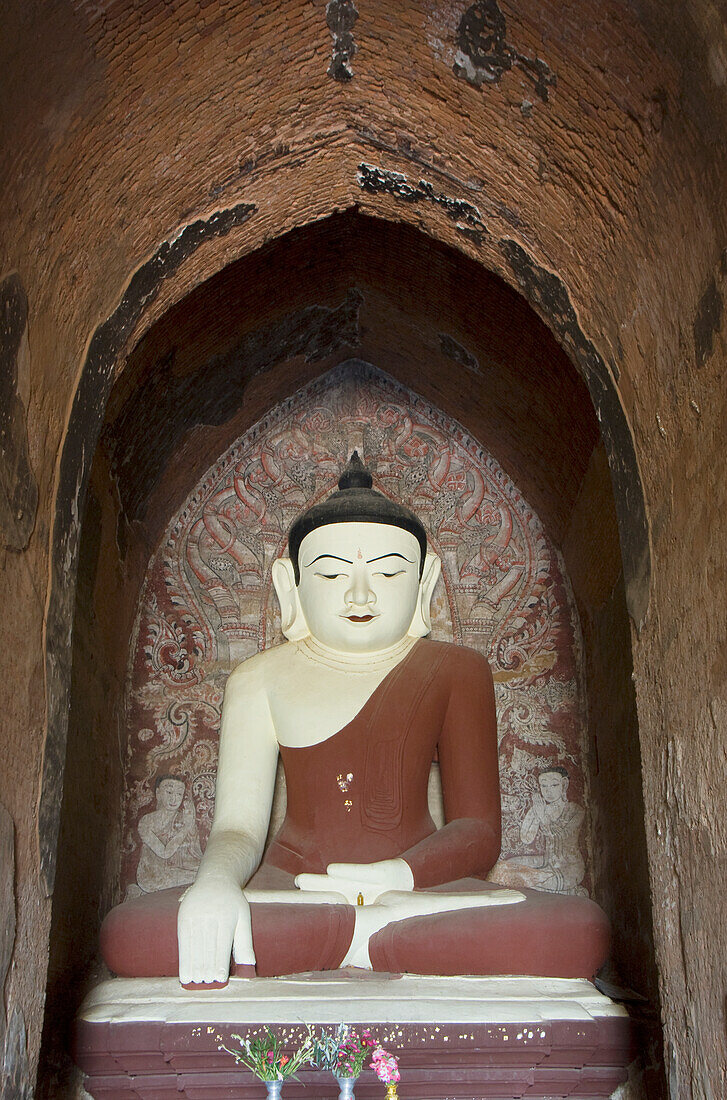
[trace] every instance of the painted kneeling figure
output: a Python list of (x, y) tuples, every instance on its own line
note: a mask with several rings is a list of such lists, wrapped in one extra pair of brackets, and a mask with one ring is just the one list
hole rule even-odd
[[(502, 887), (483, 881), (500, 851), (500, 806), (494, 690), (487, 661), (474, 650), (428, 639), (430, 599), (440, 571), (440, 560), (427, 549), (425, 532), (413, 513), (373, 489), (370, 476), (355, 454), (331, 497), (301, 515), (289, 532), (289, 558), (274, 562), (273, 577), (287, 642), (241, 663), (228, 679), (223, 707), (214, 823), (195, 882), (179, 902), (178, 889), (124, 903), (106, 917), (101, 944), (108, 965), (120, 975), (178, 975), (184, 984), (223, 985), (231, 972), (248, 977), (352, 966), (427, 974), (526, 974), (589, 978), (606, 958), (609, 923), (600, 908), (588, 899)], [(288, 801), (285, 822), (264, 855), (279, 753), (285, 769)], [(446, 824), (437, 831), (428, 810), (428, 773), (436, 751), (440, 762)]]

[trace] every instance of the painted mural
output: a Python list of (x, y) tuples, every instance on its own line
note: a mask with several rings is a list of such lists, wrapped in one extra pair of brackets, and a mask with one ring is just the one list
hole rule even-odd
[[(433, 607), (433, 637), (474, 647), (487, 656), (493, 671), (497, 697), (503, 817), (503, 855), (490, 876), (498, 882), (583, 895), (590, 889), (588, 802), (582, 756), (584, 718), (578, 626), (562, 565), (539, 520), (497, 462), (453, 420), (366, 363), (344, 364), (279, 406), (231, 446), (199, 482), (173, 519), (150, 563), (140, 599), (132, 645), (127, 711), (129, 728), (121, 884), (130, 896), (192, 881), (210, 829), (214, 805), (219, 718), (226, 676), (239, 661), (282, 641), (270, 565), (285, 550), (286, 532), (298, 512), (334, 490), (342, 465), (355, 447), (373, 473), (375, 487), (415, 509), (444, 565)], [(273, 820), (279, 823), (285, 802), (282, 776)], [(433, 774), (433, 815), (437, 821), (435, 768)]]

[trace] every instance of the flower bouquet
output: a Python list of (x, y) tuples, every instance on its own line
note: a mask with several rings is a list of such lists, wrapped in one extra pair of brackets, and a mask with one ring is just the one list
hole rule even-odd
[(364, 1062), (368, 1054), (375, 1044), (368, 1029), (359, 1032), (348, 1024), (340, 1024), (334, 1034), (322, 1032), (320, 1036), (311, 1036), (311, 1047), (310, 1064), (317, 1068), (328, 1070), (336, 1077), (339, 1085), (339, 1100), (354, 1100), (354, 1083), (362, 1071)]
[(387, 1100), (398, 1100), (397, 1084), (400, 1080), (400, 1074), (397, 1058), (379, 1046), (373, 1051), (371, 1065), (379, 1080), (386, 1085), (386, 1094)]
[(235, 1050), (221, 1043), (218, 1049), (225, 1051), (233, 1057), (238, 1065), (243, 1065), (266, 1084), (267, 1096), (275, 1098), (280, 1097), (283, 1081), (294, 1076), (299, 1068), (310, 1060), (312, 1048), (310, 1035), (306, 1038), (301, 1046), (291, 1055), (284, 1054), (281, 1040), (267, 1027), (266, 1034), (253, 1039), (244, 1039), (235, 1033), (231, 1037), (239, 1042), (240, 1048)]

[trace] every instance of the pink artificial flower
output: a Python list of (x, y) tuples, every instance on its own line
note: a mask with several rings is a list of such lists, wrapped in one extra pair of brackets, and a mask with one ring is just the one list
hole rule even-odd
[(400, 1075), (397, 1059), (379, 1046), (374, 1051), (372, 1057), (371, 1068), (375, 1071), (377, 1076), (382, 1083), (389, 1084), (400, 1081)]

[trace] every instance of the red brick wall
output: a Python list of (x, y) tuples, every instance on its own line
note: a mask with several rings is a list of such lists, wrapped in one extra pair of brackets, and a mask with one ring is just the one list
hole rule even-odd
[[(364, 214), (406, 223), (515, 285), (499, 242), (514, 239), (567, 287), (581, 330), (598, 344), (632, 428), (651, 524), (653, 567), (648, 616), (631, 635), (654, 923), (673, 1095), (720, 1094), (724, 1086), (724, 892), (723, 767), (725, 543), (723, 251), (727, 235), (724, 201), (724, 19), (711, 0), (657, 2), (505, 5), (506, 41), (520, 57), (541, 58), (558, 78), (545, 103), (519, 63), (494, 82), (471, 83), (453, 72), (462, 2), (360, 3), (352, 81), (340, 84), (327, 75), (332, 46), (323, 2), (83, 6), (62, 0), (12, 1), (3, 11), (4, 214), (0, 240), (0, 273), (18, 272), (28, 297), (28, 357), (19, 382), (29, 461), (40, 491), (36, 521), (27, 549), (17, 552), (3, 534), (1, 600), (12, 645), (0, 698), (5, 724), (0, 796), (15, 822), (17, 935), (4, 998), (28, 1023), (31, 1078), (40, 1042), (51, 911), (39, 865), (37, 798), (46, 728), (44, 689), (57, 692), (44, 661), (49, 582), (54, 563), (74, 591), (73, 554), (51, 559), (51, 532), (69, 411), (92, 335), (117, 306), (133, 272), (187, 224), (244, 201), (257, 209), (243, 226), (203, 242), (147, 302), (106, 370), (122, 376), (135, 339), (206, 278), (289, 230), (356, 205)], [(476, 205), (485, 233), (465, 235), (430, 191), (415, 201), (361, 190), (356, 173), (362, 160), (430, 184), (436, 195)], [(251, 421), (272, 402), (268, 384), (286, 394), (325, 365), (297, 361), (249, 383)], [(623, 615), (603, 593), (590, 627), (606, 655), (618, 635), (608, 624)], [(462, 368), (447, 380), (431, 376), (425, 396), (455, 415), (453, 389)], [(540, 376), (537, 356), (520, 363), (524, 395)], [(486, 393), (490, 382), (473, 380), (460, 396), (468, 408)], [(79, 503), (66, 485), (58, 505), (73, 527)], [(536, 504), (543, 519), (559, 500), (556, 481)], [(564, 544), (575, 547), (577, 531), (569, 535), (570, 502), (562, 512)], [(89, 417), (106, 401), (102, 385), (84, 406)], [(141, 576), (144, 552), (131, 541), (129, 551)], [(120, 589), (134, 571), (116, 563)], [(468, 323), (451, 334), (467, 349)], [(405, 353), (410, 324), (396, 327)], [(92, 432), (83, 452), (88, 464), (95, 448)]]

